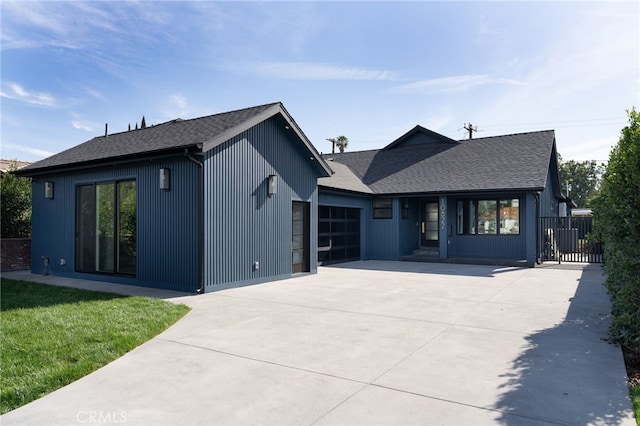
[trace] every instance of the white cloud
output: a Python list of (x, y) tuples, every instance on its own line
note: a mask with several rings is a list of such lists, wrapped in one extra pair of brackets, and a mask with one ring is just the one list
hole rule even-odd
[(73, 127), (80, 130), (84, 130), (88, 132), (94, 132), (96, 129), (97, 124), (93, 123), (85, 122), (77, 120), (72, 120), (71, 123)]
[(460, 92), (465, 91), (474, 87), (493, 84), (521, 85), (524, 83), (511, 79), (501, 78), (497, 78), (484, 74), (475, 74), (473, 75), (459, 75), (418, 81), (398, 86), (390, 90), (393, 92), (399, 92), (403, 93), (408, 92), (438, 93), (449, 92)]
[[(585, 159), (589, 157), (600, 160), (608, 158), (608, 151), (617, 138), (620, 127), (597, 121), (609, 117), (623, 116), (625, 110), (638, 102), (640, 61), (638, 54), (640, 50), (637, 17), (638, 5), (620, 3), (604, 4), (571, 14), (571, 25), (567, 25), (552, 38), (546, 40), (540, 39), (540, 49), (528, 53), (521, 65), (523, 86), (507, 87), (474, 112), (473, 120), (481, 126), (505, 128), (514, 123), (530, 123), (534, 129), (556, 128), (558, 147), (565, 159)], [(576, 125), (570, 130), (564, 130), (567, 120), (580, 121), (593, 121), (582, 126)]]
[(14, 151), (21, 152), (33, 155), (42, 158), (49, 157), (55, 153), (49, 151), (40, 149), (38, 148), (34, 148), (27, 146), (12, 144), (3, 144), (3, 156), (5, 156), (6, 151)]
[(17, 83), (7, 82), (0, 91), (0, 96), (5, 98), (19, 101), (34, 105), (45, 106), (55, 106), (56, 102), (55, 98), (49, 94), (42, 92), (29, 91), (25, 89)]
[(170, 95), (169, 95), (164, 104), (161, 112), (164, 117), (169, 119), (184, 118), (191, 118), (192, 109), (186, 96), (181, 93), (175, 93)]
[(388, 70), (379, 70), (355, 67), (342, 66), (322, 63), (304, 62), (265, 62), (267, 63), (249, 64), (243, 69), (263, 76), (261, 77), (295, 80), (395, 80), (398, 78), (396, 73)]

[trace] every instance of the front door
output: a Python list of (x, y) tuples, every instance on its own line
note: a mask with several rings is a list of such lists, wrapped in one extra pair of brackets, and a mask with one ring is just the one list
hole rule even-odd
[(421, 245), (428, 247), (438, 247), (438, 219), (439, 205), (438, 201), (421, 201), (421, 222), (420, 226), (421, 236)]
[(309, 203), (294, 201), (292, 205), (292, 273), (310, 272), (310, 210)]

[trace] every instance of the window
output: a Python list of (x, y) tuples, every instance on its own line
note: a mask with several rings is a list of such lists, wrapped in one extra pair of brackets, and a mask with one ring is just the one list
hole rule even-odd
[(470, 199), (457, 201), (457, 233), (461, 235), (515, 235), (519, 234), (519, 199), (508, 199), (474, 200)]
[(373, 200), (373, 219), (392, 219), (392, 198), (377, 198)]
[(109, 182), (86, 185), (79, 185), (76, 190), (76, 269), (81, 272), (104, 273), (114, 273), (128, 275), (136, 275), (136, 181), (130, 181)]
[(408, 198), (405, 198), (401, 199), (401, 218), (404, 219), (409, 219), (410, 217), (410, 202)]

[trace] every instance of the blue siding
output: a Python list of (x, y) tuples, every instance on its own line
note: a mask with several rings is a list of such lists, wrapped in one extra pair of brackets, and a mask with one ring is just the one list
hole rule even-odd
[[(310, 202), (310, 272), (317, 272), (317, 183), (318, 173), (308, 154), (302, 150), (301, 144), (276, 116), (257, 125), (211, 150), (205, 154), (205, 192), (204, 196), (205, 234), (204, 264), (205, 291), (211, 291), (226, 287), (262, 282), (291, 276), (292, 266), (291, 236), (292, 232), (292, 201)], [(268, 175), (277, 175), (277, 192), (273, 197), (268, 196)], [(259, 262), (259, 268), (254, 268), (255, 262)]]
[(558, 216), (559, 212), (558, 199), (555, 197), (553, 187), (554, 180), (551, 171), (549, 171), (547, 177), (546, 183), (544, 191), (540, 194), (540, 217), (554, 217)]
[(343, 193), (332, 192), (328, 192), (324, 190), (320, 190), (318, 197), (318, 205), (326, 206), (341, 207), (356, 208), (360, 209), (360, 232), (361, 254), (361, 259), (366, 260), (371, 258), (369, 247), (370, 247), (369, 237), (372, 212), (371, 198), (367, 196), (362, 196)]
[[(50, 257), (50, 274), (57, 275), (194, 292), (197, 287), (197, 203), (198, 171), (196, 166), (182, 157), (171, 159), (144, 162), (120, 166), (113, 166), (33, 178), (32, 250), (32, 273), (43, 273), (42, 256)], [(137, 271), (135, 278), (110, 275), (75, 273), (75, 185), (135, 178), (137, 189)], [(159, 189), (157, 170), (162, 167), (171, 168), (171, 191), (163, 191)], [(54, 181), (55, 192), (53, 201), (44, 198), (44, 181)], [(65, 261), (66, 265), (61, 265), (61, 259)]]
[[(447, 212), (448, 228), (447, 232), (450, 232), (447, 257), (452, 258), (508, 259), (513, 260), (522, 260), (527, 259), (527, 237), (528, 233), (526, 227), (532, 222), (528, 219), (533, 214), (535, 218), (535, 205), (532, 201), (532, 197), (528, 197), (524, 192), (520, 194), (486, 195), (486, 198), (520, 198), (520, 235), (458, 235), (456, 226), (457, 202), (458, 198), (467, 198), (467, 196), (449, 197)], [(535, 240), (529, 242), (535, 245)]]
[(399, 240), (400, 214), (400, 204), (398, 198), (393, 198), (393, 211), (391, 219), (371, 219), (371, 246), (370, 248), (371, 258), (377, 260), (397, 260), (399, 257)]
[(423, 132), (417, 132), (409, 137), (400, 144), (395, 147), (410, 145), (431, 144), (435, 144), (439, 143), (441, 144), (445, 143), (439, 140), (434, 137)]

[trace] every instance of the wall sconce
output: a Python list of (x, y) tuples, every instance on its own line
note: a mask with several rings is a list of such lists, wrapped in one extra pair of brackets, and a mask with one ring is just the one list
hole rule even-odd
[(169, 190), (170, 188), (170, 169), (168, 168), (160, 168), (159, 171), (159, 186), (161, 190)]
[(45, 191), (45, 198), (48, 199), (53, 199), (54, 197), (54, 182), (50, 181), (45, 181), (45, 187), (44, 185)]
[(268, 196), (270, 197), (277, 193), (277, 175), (269, 175), (268, 180)]

